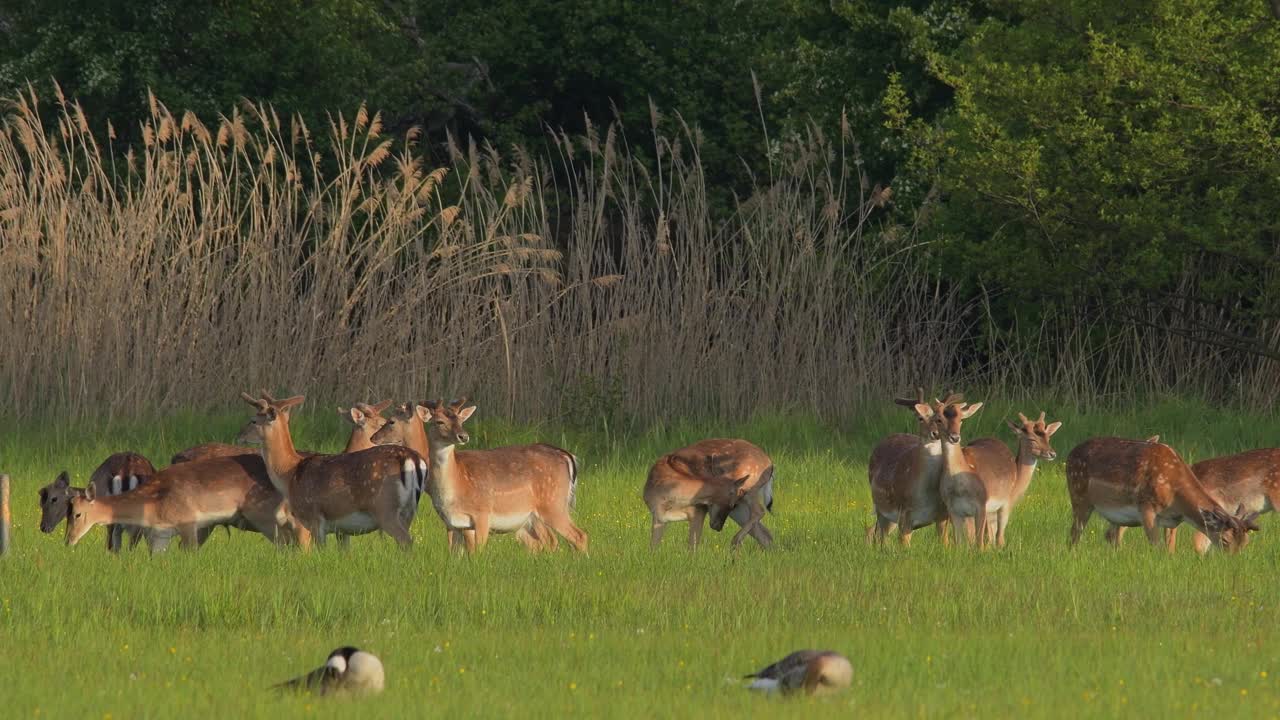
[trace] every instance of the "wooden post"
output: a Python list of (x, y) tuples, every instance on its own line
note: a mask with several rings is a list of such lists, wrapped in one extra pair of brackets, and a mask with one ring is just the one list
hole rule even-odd
[(6, 474), (0, 474), (0, 556), (4, 556), (9, 552), (11, 535), (10, 490), (10, 477)]

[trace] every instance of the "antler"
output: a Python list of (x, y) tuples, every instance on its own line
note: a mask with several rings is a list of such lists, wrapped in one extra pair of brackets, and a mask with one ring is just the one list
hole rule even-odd
[(1018, 416), (1021, 422), (1025, 425), (1030, 423), (1029, 419), (1022, 413), (1019, 411)]
[(277, 401), (271, 396), (267, 390), (263, 389), (260, 392), (262, 397), (269, 403), (274, 405)]
[(1046, 415), (1045, 411), (1042, 410), (1037, 421), (1040, 426), (1045, 424)]
[(922, 387), (917, 387), (917, 399), (913, 400), (908, 398), (894, 398), (894, 403), (909, 408), (913, 408), (916, 404), (925, 404), (925, 395)]
[(468, 398), (464, 395), (450, 403), (450, 406), (455, 412), (461, 410), (466, 403)]
[(240, 394), (242, 398), (249, 404), (260, 410), (264, 409), (267, 403), (260, 399), (254, 397), (245, 392), (241, 392)]
[(962, 393), (955, 392), (954, 390), (949, 390), (944, 400), (940, 401), (940, 404), (944, 406), (960, 403), (964, 401), (964, 397)]

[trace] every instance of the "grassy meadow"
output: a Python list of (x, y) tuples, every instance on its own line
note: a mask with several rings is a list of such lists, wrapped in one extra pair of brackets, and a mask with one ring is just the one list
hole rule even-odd
[[(475, 558), (449, 558), (441, 525), (426, 501), (413, 529), (416, 545), (406, 554), (383, 535), (370, 535), (308, 555), (276, 549), (254, 534), (220, 532), (199, 552), (106, 554), (102, 528), (74, 548), (39, 532), (36, 491), (65, 466), (79, 485), (109, 452), (133, 448), (161, 464), (177, 449), (209, 439), (231, 440), (244, 415), (171, 418), (157, 424), (103, 428), (36, 422), (0, 434), (0, 468), (14, 476), (14, 553), (0, 561), (0, 700), (5, 718), (78, 718), (347, 716), (358, 701), (361, 717), (529, 717), (954, 716), (1165, 716), (1259, 717), (1280, 715), (1279, 523), (1270, 516), (1243, 555), (1195, 557), (1186, 532), (1175, 557), (1149, 547), (1138, 530), (1118, 553), (1104, 545), (1098, 516), (1075, 552), (1066, 547), (1070, 518), (1063, 476), (1066, 452), (1091, 434), (1161, 435), (1191, 460), (1278, 442), (1280, 421), (1167, 401), (1123, 414), (1049, 414), (1066, 425), (1053, 439), (1060, 460), (1042, 466), (1010, 525), (1008, 548), (983, 553), (941, 548), (932, 529), (918, 532), (911, 548), (868, 546), (863, 530), (871, 521), (865, 462), (877, 437), (913, 426), (905, 411), (834, 428), (809, 419), (767, 417), (736, 427), (679, 424), (625, 434), (508, 427), (476, 415), (472, 441), (479, 447), (542, 439), (578, 452), (583, 462), (577, 518), (591, 536), (591, 554), (526, 555), (512, 538), (498, 536)], [(766, 521), (778, 540), (775, 551), (763, 554), (750, 538), (735, 558), (728, 553), (729, 533), (706, 533), (699, 553), (686, 552), (684, 525), (670, 525), (661, 551), (648, 551), (649, 520), (639, 493), (649, 464), (657, 454), (698, 438), (733, 433), (770, 451), (778, 469), (776, 510)], [(826, 647), (847, 653), (855, 665), (854, 687), (835, 697), (784, 701), (748, 693), (735, 678), (800, 647)], [(319, 665), (331, 648), (350, 643), (378, 653), (387, 668), (387, 692), (363, 701), (276, 696), (266, 687)], [(298, 447), (337, 451), (346, 429), (332, 411), (311, 407), (293, 420)], [(1001, 420), (1038, 404), (1011, 408), (996, 401), (965, 425), (968, 438), (994, 434), (1013, 444)]]

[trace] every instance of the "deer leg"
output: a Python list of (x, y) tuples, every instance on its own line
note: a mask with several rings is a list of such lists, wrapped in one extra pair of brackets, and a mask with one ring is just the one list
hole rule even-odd
[(1070, 546), (1074, 547), (1078, 542), (1093, 512), (1093, 506), (1084, 504), (1077, 504), (1073, 502), (1073, 521), (1070, 533)]
[(193, 523), (178, 526), (178, 533), (181, 540), (181, 548), (185, 551), (194, 551), (198, 549), (199, 545), (199, 527)]
[(997, 513), (996, 528), (996, 543), (997, 547), (1002, 548), (1006, 546), (1006, 530), (1010, 517), (1010, 507), (1004, 507)]
[[(552, 511), (542, 518), (547, 525), (566, 539), (577, 551), (588, 554), (589, 535), (575, 524), (566, 509)], [(702, 519), (698, 518), (699, 533), (701, 529)], [(705, 516), (705, 509), (702, 514)]]
[(1118, 548), (1121, 544), (1123, 536), (1127, 528), (1116, 524), (1112, 523), (1105, 532), (1104, 536), (1106, 541), (1114, 547)]
[(150, 531), (139, 527), (134, 527), (130, 529), (130, 542), (129, 547), (130, 551), (134, 550), (141, 539), (148, 536)]
[(899, 542), (902, 547), (909, 547), (914, 529), (914, 523), (911, 514), (911, 508), (905, 507), (899, 510), (897, 528), (898, 526)]
[(1140, 509), (1143, 527), (1150, 543), (1158, 548), (1161, 544), (1160, 530), (1156, 523), (1156, 513), (1154, 507), (1150, 506), (1145, 506)]
[(490, 532), (490, 518), (488, 513), (472, 516), (474, 532), (474, 544), (477, 551), (486, 545)]
[(349, 551), (350, 536), (347, 533), (339, 531), (335, 533), (337, 545), (341, 551)]
[(868, 529), (867, 540), (877, 545), (883, 545), (888, 535), (897, 525), (877, 511), (874, 524)]
[(763, 549), (767, 550), (772, 548), (773, 542), (773, 536), (762, 521), (756, 523), (750, 531), (750, 535), (758, 542)]
[(949, 548), (951, 539), (950, 534), (950, 523), (949, 518), (944, 517), (935, 523), (935, 529), (943, 546)]
[(690, 509), (688, 514), (689, 520), (689, 532), (688, 539), (689, 549), (692, 551), (696, 550), (701, 538), (704, 520), (707, 513), (706, 507), (700, 506), (695, 506)]
[(657, 550), (661, 542), (665, 527), (665, 523), (655, 514), (652, 521), (651, 528), (650, 544), (651, 550)]
[(731, 542), (731, 549), (737, 549), (742, 543), (749, 532), (756, 527), (763, 517), (765, 513), (765, 509), (758, 499), (754, 497), (748, 500), (750, 513), (748, 521), (735, 535)]
[(1170, 553), (1174, 553), (1176, 549), (1177, 534), (1178, 528), (1174, 527), (1172, 528), (1165, 528), (1163, 532), (1167, 550)]
[(107, 548), (109, 552), (118, 553), (121, 547), (122, 542), (123, 526), (118, 524), (111, 524), (107, 526)]
[(1209, 537), (1202, 532), (1196, 531), (1193, 537), (1194, 550), (1200, 555), (1206, 554), (1211, 546), (1211, 541)]

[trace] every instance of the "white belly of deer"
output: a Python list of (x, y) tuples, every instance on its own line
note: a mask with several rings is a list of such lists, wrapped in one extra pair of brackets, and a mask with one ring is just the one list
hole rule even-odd
[(532, 513), (528, 512), (520, 512), (522, 513), (499, 514), (492, 514), (490, 517), (490, 527), (492, 531), (501, 533), (512, 532), (524, 527), (528, 523)]
[(200, 527), (205, 527), (212, 524), (226, 521), (230, 519), (236, 514), (236, 510), (230, 509), (231, 510), (204, 512), (200, 512), (196, 514), (196, 524)]
[(339, 530), (348, 534), (362, 534), (376, 531), (379, 526), (372, 516), (364, 512), (354, 512), (332, 521), (329, 525), (329, 531)]
[(1137, 507), (1128, 506), (1130, 507), (1097, 507), (1096, 510), (1103, 518), (1114, 524), (1124, 526), (1138, 526), (1142, 524), (1141, 514)]

